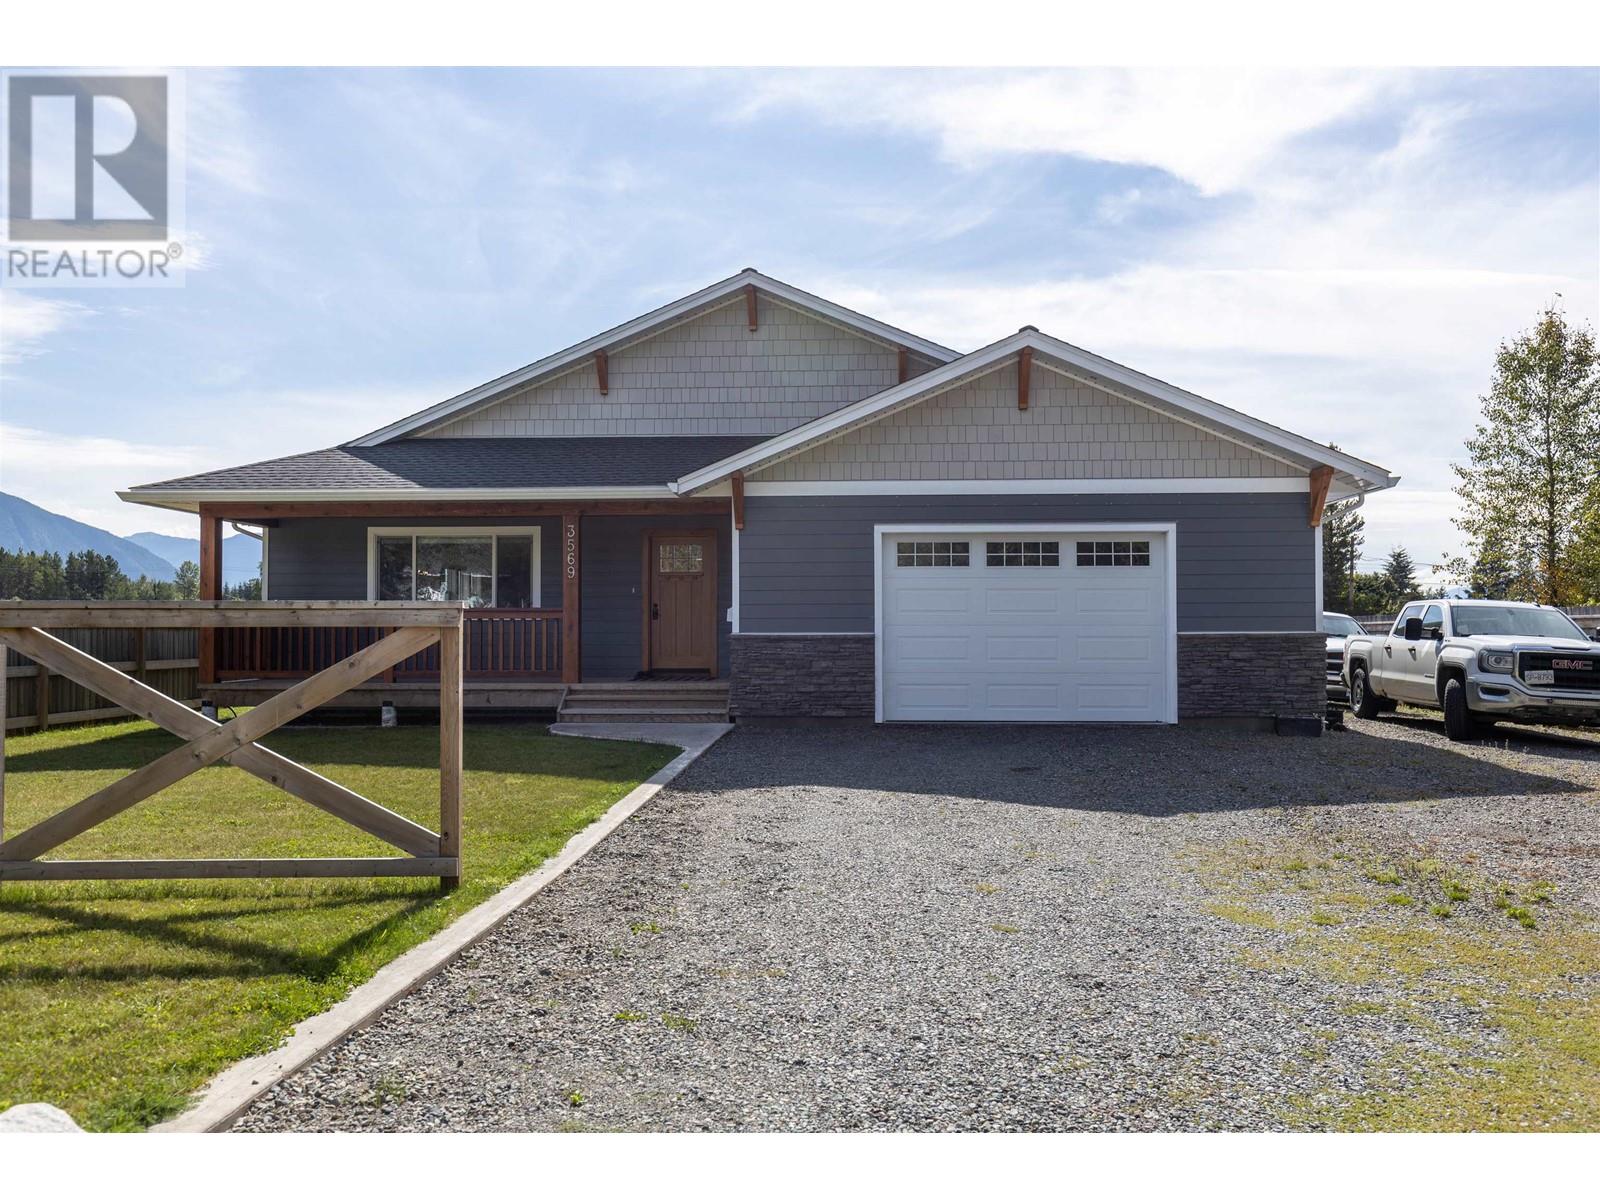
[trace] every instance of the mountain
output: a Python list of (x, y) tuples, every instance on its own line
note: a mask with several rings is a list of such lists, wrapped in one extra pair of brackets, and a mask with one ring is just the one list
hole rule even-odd
[(132, 579), (141, 575), (160, 580), (173, 580), (176, 574), (174, 566), (166, 559), (134, 541), (41, 508), (16, 496), (0, 492), (0, 547), (10, 550), (59, 553), (64, 559), (70, 552), (91, 550), (114, 557), (122, 571)]
[[(258, 578), (260, 573), (261, 541), (243, 534), (237, 534), (223, 538), (223, 580), (225, 585), (241, 583)], [(128, 540), (162, 557), (175, 568), (185, 561), (199, 562), (199, 538), (184, 538), (152, 532), (141, 532), (128, 535)]]

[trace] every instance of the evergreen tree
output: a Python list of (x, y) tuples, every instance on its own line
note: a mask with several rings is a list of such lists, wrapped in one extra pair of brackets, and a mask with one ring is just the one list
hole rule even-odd
[(197, 599), (199, 594), (199, 582), (200, 578), (198, 565), (192, 561), (185, 561), (178, 567), (175, 585), (176, 599), (189, 600)]
[(1414, 562), (1403, 546), (1395, 546), (1385, 561), (1382, 573), (1392, 605), (1398, 605), (1419, 597), (1421, 593), (1416, 580)]
[(129, 589), (130, 583), (114, 558), (91, 550), (69, 553), (66, 560), (64, 572), (65, 598), (73, 600), (93, 600), (121, 598)]
[(1364, 542), (1364, 518), (1352, 501), (1327, 506), (1324, 512), (1322, 530), (1324, 610), (1352, 612), (1355, 606), (1354, 589), (1360, 552)]
[(1447, 564), (1477, 592), (1503, 583), (1506, 598), (1571, 605), (1600, 592), (1600, 519), (1595, 516), (1600, 507), (1600, 378), (1593, 330), (1571, 326), (1554, 302), (1540, 316), (1534, 329), (1500, 345), (1490, 390), (1482, 399), (1482, 419), (1466, 443), (1469, 464), (1451, 464), (1460, 481), (1455, 491), (1463, 503), (1454, 522), (1466, 536), (1469, 551)]

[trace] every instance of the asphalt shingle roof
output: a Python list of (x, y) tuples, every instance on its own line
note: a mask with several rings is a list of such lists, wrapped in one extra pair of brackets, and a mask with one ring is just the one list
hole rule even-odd
[(342, 446), (144, 485), (131, 490), (245, 490), (515, 488), (660, 485), (768, 439), (760, 436), (701, 436), (693, 437), (408, 438), (372, 447)]

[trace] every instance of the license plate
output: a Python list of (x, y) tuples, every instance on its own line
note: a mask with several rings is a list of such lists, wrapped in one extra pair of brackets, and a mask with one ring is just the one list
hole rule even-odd
[(1525, 674), (1525, 682), (1530, 685), (1555, 685), (1555, 670), (1527, 670)]

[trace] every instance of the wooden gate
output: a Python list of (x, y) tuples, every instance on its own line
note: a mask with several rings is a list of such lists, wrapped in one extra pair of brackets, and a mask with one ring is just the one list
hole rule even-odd
[[(270, 877), (438, 876), (448, 888), (460, 878), (462, 751), (462, 606), (450, 603), (226, 601), (45, 603), (0, 601), (0, 642), (179, 736), (184, 744), (11, 838), (4, 837), (4, 711), (0, 708), (0, 880), (45, 880)], [(175, 860), (39, 860), (40, 855), (208, 765), (224, 760), (405, 852), (402, 857)], [(265, 735), (436, 643), (440, 670), (440, 831), (435, 832), (257, 743)], [(50, 628), (321, 628), (381, 626), (393, 631), (227, 723), (216, 722), (47, 632)], [(4, 654), (0, 652), (0, 706), (4, 696)]]

